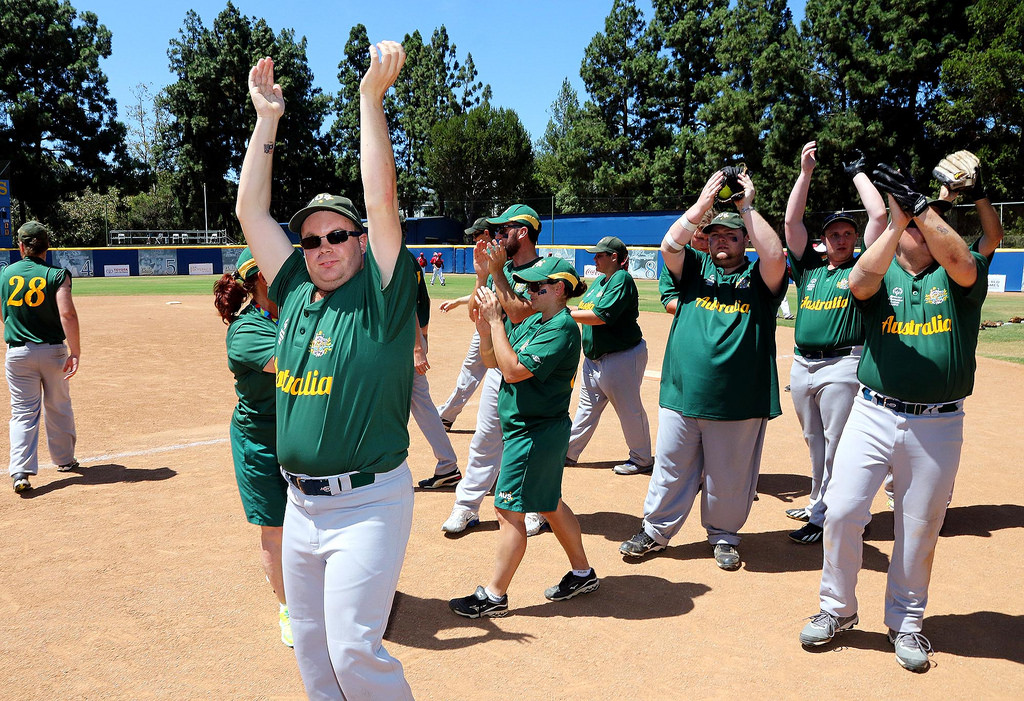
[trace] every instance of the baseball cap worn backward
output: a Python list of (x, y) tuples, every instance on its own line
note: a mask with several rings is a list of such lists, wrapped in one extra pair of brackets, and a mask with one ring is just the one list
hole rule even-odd
[(289, 230), (296, 234), (301, 234), (301, 228), (304, 221), (312, 214), (319, 211), (330, 211), (342, 215), (351, 221), (357, 226), (360, 233), (365, 232), (359, 213), (350, 199), (342, 196), (325, 193), (319, 193), (305, 207), (294, 214), (289, 221), (288, 226)]
[(537, 212), (532, 208), (523, 204), (515, 204), (506, 209), (502, 214), (495, 218), (488, 218), (487, 222), (494, 225), (510, 223), (516, 223), (524, 225), (539, 233), (541, 230), (541, 224)]
[(711, 222), (704, 227), (705, 234), (710, 233), (710, 229), (717, 226), (723, 227), (729, 229), (739, 229), (747, 233), (743, 220), (740, 214), (733, 212), (723, 212), (714, 217)]
[(32, 220), (23, 224), (18, 230), (18, 241), (25, 244), (32, 244), (49, 246), (49, 230), (43, 223)]
[(584, 248), (587, 253), (614, 253), (618, 255), (620, 261), (624, 259), (628, 253), (627, 248), (623, 242), (617, 237), (613, 236), (605, 236), (595, 246)]
[(486, 217), (482, 217), (475, 220), (471, 227), (464, 230), (465, 235), (475, 236), (483, 233), (489, 229), (488, 221)]
[(574, 267), (565, 259), (555, 256), (544, 258), (532, 267), (513, 273), (513, 279), (519, 282), (540, 282), (550, 280), (563, 280), (569, 283), (574, 290), (579, 285), (580, 279)]
[(236, 265), (236, 275), (239, 279), (247, 281), (257, 275), (260, 271), (255, 259), (252, 254), (250, 249), (247, 247), (240, 252)]
[(856, 227), (856, 222), (852, 215), (844, 211), (837, 211), (826, 215), (822, 225), (822, 233), (830, 225), (837, 222), (847, 222)]

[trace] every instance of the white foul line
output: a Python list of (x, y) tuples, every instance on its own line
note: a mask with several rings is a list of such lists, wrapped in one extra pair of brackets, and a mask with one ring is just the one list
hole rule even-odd
[(113, 454), (109, 454), (81, 459), (79, 463), (94, 463), (102, 461), (160, 453), (228, 442), (229, 438), (218, 438), (209, 440), (165, 446), (136, 451)]

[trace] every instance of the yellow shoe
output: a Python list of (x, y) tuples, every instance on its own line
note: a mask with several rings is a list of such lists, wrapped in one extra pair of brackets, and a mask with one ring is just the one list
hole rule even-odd
[(293, 649), (294, 645), (291, 625), (289, 611), (287, 606), (281, 606), (279, 612), (279, 623), (281, 631), (281, 642)]

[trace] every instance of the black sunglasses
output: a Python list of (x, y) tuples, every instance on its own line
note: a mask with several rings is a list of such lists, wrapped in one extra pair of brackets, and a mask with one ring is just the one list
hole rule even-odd
[(358, 236), (359, 232), (338, 229), (330, 232), (323, 236), (317, 236), (315, 235), (301, 238), (299, 244), (303, 249), (311, 250), (321, 247), (322, 239), (326, 239), (329, 244), (336, 245), (346, 242), (350, 236)]
[(551, 285), (558, 281), (547, 280), (549, 281), (527, 282), (527, 289), (531, 292), (538, 292), (542, 286)]

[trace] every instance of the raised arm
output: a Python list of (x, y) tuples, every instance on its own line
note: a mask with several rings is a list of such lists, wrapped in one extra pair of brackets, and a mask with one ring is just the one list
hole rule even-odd
[(899, 241), (910, 219), (890, 195), (889, 200), (891, 208), (892, 219), (873, 245), (867, 248), (859, 257), (849, 276), (850, 291), (858, 300), (865, 300), (871, 297), (877, 292), (886, 273), (895, 255)]
[(803, 145), (800, 160), (800, 172), (795, 182), (787, 203), (784, 228), (787, 245), (796, 259), (800, 261), (806, 248), (808, 237), (807, 231), (803, 221), (806, 205), (807, 195), (813, 171), (816, 165), (816, 140)]
[(489, 272), (493, 282), (495, 295), (505, 313), (513, 324), (520, 323), (530, 316), (535, 313), (529, 302), (516, 294), (512, 288), (504, 272), (504, 266), (507, 261), (507, 252), (503, 241), (494, 241), (487, 248), (487, 263)]
[(288, 238), (270, 213), (272, 166), (277, 128), (285, 108), (281, 87), (274, 82), (274, 66), (272, 58), (266, 57), (259, 60), (249, 73), (248, 80), (249, 93), (257, 115), (257, 121), (248, 145), (241, 170), (235, 211), (247, 243), (259, 265), (268, 285), (272, 283), (285, 260), (291, 255), (293, 248)]
[(368, 223), (368, 238), (372, 246), (373, 254), (381, 273), (382, 287), (387, 287), (391, 281), (395, 265), (402, 248), (402, 234), (398, 208), (397, 183), (394, 156), (383, 106), (383, 96), (396, 80), (405, 61), (405, 53), (401, 45), (392, 41), (384, 41), (376, 46), (370, 45), (370, 65), (360, 84), (360, 165)]
[(978, 244), (978, 249), (981, 254), (987, 257), (992, 256), (1002, 240), (1004, 231), (997, 212), (987, 197), (976, 200), (975, 204), (982, 230), (982, 237)]
[(742, 198), (736, 202), (736, 207), (742, 216), (752, 244), (758, 255), (758, 261), (761, 277), (770, 291), (775, 295), (781, 294), (786, 282), (786, 256), (780, 240), (775, 231), (753, 206), (755, 190), (752, 180), (747, 173), (742, 173), (737, 178), (744, 189)]
[(933, 257), (946, 271), (949, 277), (960, 286), (966, 288), (972, 287), (977, 281), (978, 269), (974, 258), (962, 237), (930, 206), (914, 218)]
[(662, 241), (660, 249), (663, 257), (665, 267), (669, 268), (674, 280), (679, 280), (685, 258), (684, 249), (689, 242), (706, 212), (712, 208), (716, 195), (724, 184), (725, 174), (720, 170), (712, 174), (695, 203), (679, 218), (670, 227)]
[(844, 168), (848, 175), (852, 176), (854, 185), (866, 210), (867, 220), (863, 235), (865, 249), (875, 242), (887, 227), (888, 219), (885, 202), (880, 192), (875, 188), (866, 172), (866, 166), (864, 154), (858, 150), (854, 152), (854, 159), (848, 163), (844, 163)]
[(520, 363), (518, 356), (509, 341), (502, 318), (502, 310), (497, 297), (489, 288), (481, 287), (476, 291), (478, 314), (476, 323), (480, 338), (481, 358), (487, 367), (496, 367), (501, 370), (504, 381), (513, 384), (532, 377), (533, 373)]

